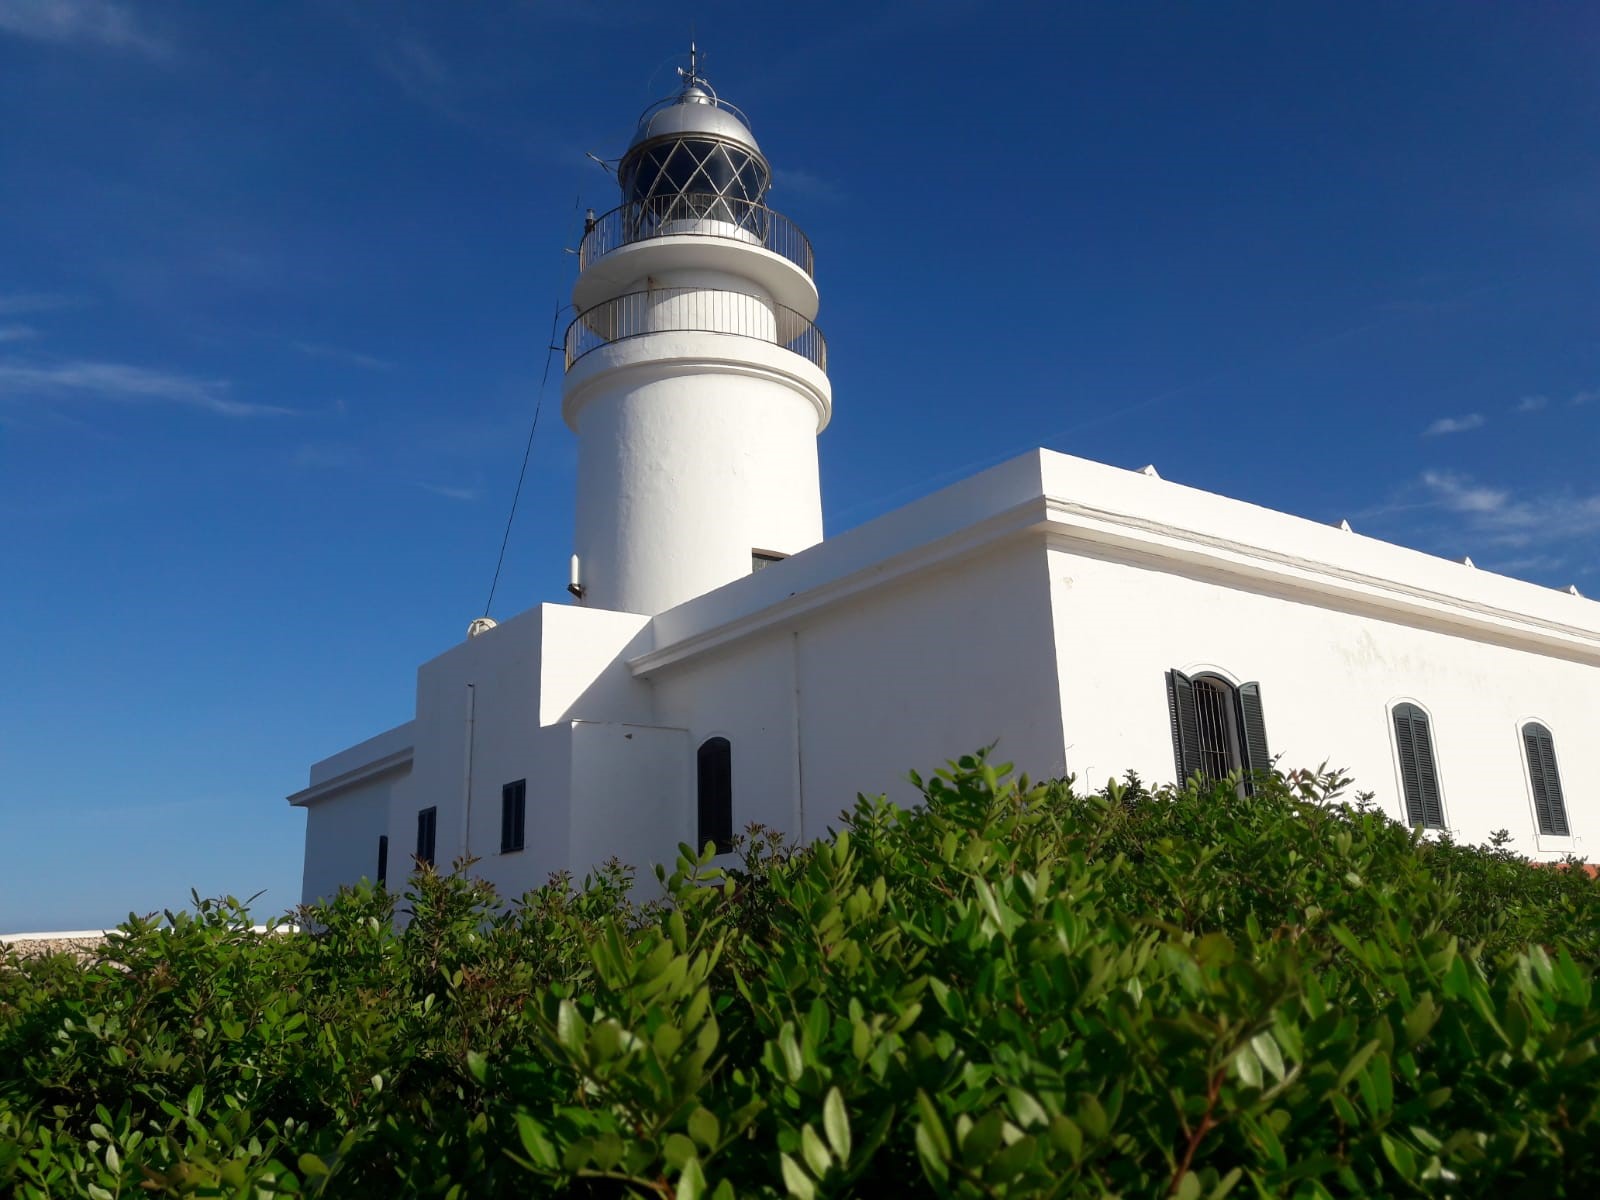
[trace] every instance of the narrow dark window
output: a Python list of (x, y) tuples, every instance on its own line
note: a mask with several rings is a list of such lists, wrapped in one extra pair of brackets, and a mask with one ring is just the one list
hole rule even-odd
[(419, 811), (417, 821), (417, 836), (416, 857), (422, 865), (434, 865), (435, 855), (437, 807), (429, 807)]
[(380, 835), (378, 842), (378, 853), (376, 879), (379, 884), (386, 884), (388, 860), (388, 835)]
[(1203, 675), (1192, 678), (1174, 669), (1167, 674), (1169, 706), (1176, 768), (1182, 781), (1198, 773), (1215, 782), (1236, 770), (1244, 774), (1246, 791), (1253, 790), (1252, 774), (1271, 769), (1271, 759), (1265, 732), (1260, 684), (1252, 682), (1237, 687), (1215, 675)]
[(500, 853), (524, 850), (526, 785), (525, 779), (502, 785), (502, 815)]
[(1222, 780), (1238, 766), (1236, 747), (1230, 724), (1231, 687), (1221, 681), (1202, 677), (1194, 680), (1194, 688), (1201, 771), (1212, 781)]
[(1394, 728), (1408, 823), (1415, 828), (1440, 829), (1444, 827), (1444, 818), (1428, 718), (1421, 708), (1408, 702), (1395, 707), (1393, 711)]
[(788, 555), (758, 550), (752, 550), (752, 573), (757, 572), (774, 563), (782, 561)]
[(697, 751), (698, 846), (702, 848), (709, 842), (715, 843), (716, 853), (725, 853), (732, 849), (733, 835), (731, 764), (731, 743), (724, 737), (713, 737), (702, 744)]
[(1525, 724), (1522, 730), (1530, 780), (1533, 792), (1539, 833), (1546, 836), (1566, 837), (1571, 835), (1559, 773), (1553, 747), (1553, 738), (1548, 728), (1537, 722)]

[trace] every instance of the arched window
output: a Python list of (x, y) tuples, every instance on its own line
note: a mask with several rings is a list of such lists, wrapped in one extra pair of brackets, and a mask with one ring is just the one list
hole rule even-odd
[(1169, 704), (1176, 766), (1180, 781), (1199, 773), (1211, 781), (1222, 780), (1235, 769), (1244, 773), (1246, 791), (1252, 790), (1252, 774), (1271, 769), (1271, 759), (1265, 733), (1260, 684), (1253, 682), (1235, 686), (1220, 676), (1206, 673), (1192, 677), (1174, 669), (1167, 674)]
[(731, 769), (731, 743), (725, 737), (713, 737), (703, 743), (697, 751), (698, 847), (703, 848), (707, 842), (715, 843), (716, 853), (725, 853), (732, 849), (733, 831)]
[(1546, 836), (1569, 837), (1570, 831), (1559, 773), (1553, 747), (1553, 738), (1548, 728), (1538, 722), (1529, 722), (1522, 727), (1522, 732), (1539, 833)]
[(1413, 828), (1440, 829), (1445, 825), (1428, 715), (1418, 706), (1409, 702), (1396, 705), (1392, 712), (1396, 748), (1399, 761), (1407, 820)]

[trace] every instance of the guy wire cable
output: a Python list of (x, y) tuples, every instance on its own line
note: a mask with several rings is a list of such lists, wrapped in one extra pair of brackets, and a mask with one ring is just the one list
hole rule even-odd
[[(546, 358), (541, 376), (539, 390), (516, 486), (510, 507), (495, 570), (484, 609), (484, 617), (489, 617), (494, 597), (502, 570), (510, 534), (522, 490), (545, 395), (553, 355), (565, 347), (558, 346), (555, 341), (562, 312), (569, 306), (566, 302), (558, 302), (553, 313)], [(574, 195), (573, 224), (569, 228), (569, 234), (575, 232), (581, 209), (582, 194)], [(596, 158), (602, 167), (611, 170), (604, 161)], [(576, 254), (580, 252), (567, 248), (566, 254)], [(585, 237), (590, 230), (587, 223), (584, 228)]]
[(484, 609), (484, 616), (488, 618), (501, 573), (511, 530), (523, 486), (545, 394), (551, 363), (557, 347), (554, 340), (562, 311), (567, 305), (558, 303), (553, 314), (545, 361), (535, 408), (526, 443), (518, 479), (511, 503), (493, 578)]

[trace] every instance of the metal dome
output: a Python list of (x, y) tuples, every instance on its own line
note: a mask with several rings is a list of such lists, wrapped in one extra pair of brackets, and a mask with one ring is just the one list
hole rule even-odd
[(676, 96), (646, 108), (628, 148), (618, 164), (617, 175), (625, 203), (639, 206), (641, 217), (649, 224), (693, 217), (713, 216), (743, 225), (752, 206), (760, 206), (771, 183), (771, 169), (740, 109), (721, 100), (708, 82), (698, 74), (698, 54), (692, 45), (689, 68), (680, 70), (684, 85)]
[(651, 106), (641, 118), (624, 158), (645, 143), (659, 139), (687, 135), (709, 136), (737, 143), (760, 155), (760, 149), (742, 113), (734, 107), (722, 101), (700, 80), (687, 86), (677, 97)]

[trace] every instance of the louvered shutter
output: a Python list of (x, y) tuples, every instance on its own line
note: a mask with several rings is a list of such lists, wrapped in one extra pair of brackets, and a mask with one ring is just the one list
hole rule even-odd
[(1395, 708), (1393, 715), (1395, 736), (1399, 759), (1406, 812), (1407, 823), (1413, 827), (1423, 826), (1425, 822), (1411, 716), (1412, 706), (1402, 705)]
[(1170, 712), (1177, 780), (1180, 784), (1201, 769), (1198, 723), (1192, 680), (1180, 671), (1170, 670), (1167, 675)]
[(1533, 790), (1539, 832), (1547, 836), (1570, 836), (1562, 789), (1553, 749), (1553, 738), (1548, 729), (1538, 723), (1530, 723), (1523, 730), (1529, 772)]
[(1397, 749), (1399, 756), (1408, 825), (1423, 828), (1444, 828), (1444, 822), (1441, 797), (1427, 716), (1418, 706), (1403, 703), (1394, 709), (1393, 716)]
[(1240, 685), (1236, 692), (1237, 715), (1241, 734), (1241, 764), (1244, 769), (1247, 790), (1253, 790), (1252, 774), (1271, 770), (1271, 759), (1265, 732), (1260, 684), (1255, 681)]
[(1412, 726), (1424, 821), (1424, 827), (1434, 829), (1444, 829), (1444, 819), (1431, 740), (1431, 734), (1426, 716), (1420, 709), (1413, 709)]

